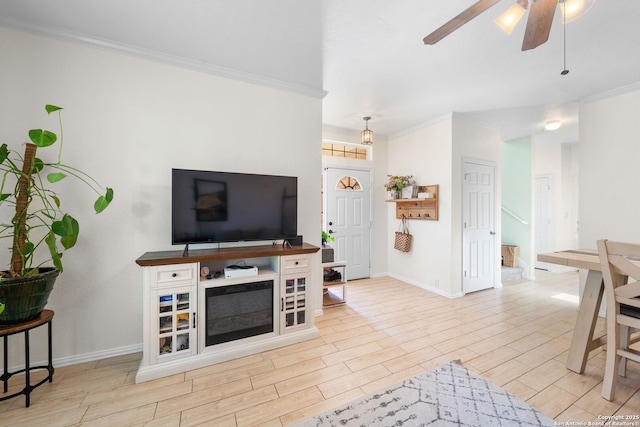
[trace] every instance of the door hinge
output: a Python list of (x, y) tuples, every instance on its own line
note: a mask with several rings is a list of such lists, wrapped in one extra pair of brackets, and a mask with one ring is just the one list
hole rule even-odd
[(467, 272), (468, 271), (464, 270), (464, 277), (467, 277)]

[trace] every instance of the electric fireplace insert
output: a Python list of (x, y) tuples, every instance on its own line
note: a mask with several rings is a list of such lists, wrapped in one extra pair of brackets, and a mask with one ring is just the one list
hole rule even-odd
[(214, 345), (272, 332), (274, 328), (273, 321), (273, 280), (261, 281), (225, 286), (206, 288), (206, 346)]

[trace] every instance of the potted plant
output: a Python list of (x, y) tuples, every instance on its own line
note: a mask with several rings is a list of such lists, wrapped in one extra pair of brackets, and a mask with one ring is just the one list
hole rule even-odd
[(388, 199), (396, 199), (400, 197), (402, 189), (406, 186), (414, 185), (415, 181), (411, 175), (407, 176), (388, 175), (388, 180), (385, 184), (385, 188), (388, 193)]
[(335, 239), (332, 235), (328, 233), (323, 230), (322, 233), (322, 244), (323, 248), (328, 242), (332, 242), (336, 240)]
[(4, 142), (0, 147), (0, 210), (8, 211), (0, 222), (0, 238), (10, 241), (11, 259), (7, 270), (0, 272), (0, 304), (4, 309), (0, 314), (0, 324), (5, 325), (18, 323), (36, 318), (44, 309), (56, 278), (63, 271), (62, 258), (63, 252), (74, 246), (79, 236), (79, 225), (77, 220), (62, 210), (62, 203), (57, 193), (50, 186), (70, 176), (76, 178), (98, 194), (94, 207), (96, 213), (102, 212), (113, 200), (113, 190), (102, 186), (88, 174), (61, 162), (63, 142), (62, 135), (61, 107), (46, 104), (45, 109), (48, 114), (58, 112), (61, 138), (58, 144), (57, 159), (53, 162), (46, 162), (36, 156), (37, 149), (53, 146), (58, 139), (56, 134), (47, 130), (33, 129), (28, 132), (30, 142), (25, 143), (24, 156), (12, 150)]
[(326, 243), (335, 241), (335, 237), (328, 233), (323, 230), (322, 233), (322, 262), (325, 263), (334, 261), (334, 249), (326, 244)]

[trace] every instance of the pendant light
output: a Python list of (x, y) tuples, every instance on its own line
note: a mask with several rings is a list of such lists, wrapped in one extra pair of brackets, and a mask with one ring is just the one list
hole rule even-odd
[(372, 118), (368, 116), (367, 117), (363, 117), (363, 120), (365, 120), (365, 128), (366, 129), (361, 132), (361, 143), (365, 145), (372, 145), (373, 143), (373, 133), (372, 131), (368, 129), (368, 121)]

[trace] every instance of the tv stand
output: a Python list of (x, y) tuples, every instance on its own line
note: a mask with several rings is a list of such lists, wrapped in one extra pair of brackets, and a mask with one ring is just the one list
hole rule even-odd
[[(313, 318), (315, 309), (312, 294), (314, 288), (313, 273), (319, 247), (306, 244), (289, 248), (279, 245), (269, 245), (195, 250), (148, 252), (139, 257), (135, 262), (143, 268), (143, 358), (135, 379), (137, 383), (159, 378), (254, 354), (320, 337)], [(218, 344), (207, 345), (207, 302), (206, 289), (223, 286), (227, 287), (262, 281), (273, 281), (273, 331)], [(200, 276), (201, 267), (206, 266), (212, 271), (219, 271), (228, 266), (244, 262), (248, 265), (257, 266), (258, 275), (230, 278)]]
[(189, 243), (185, 244), (185, 247), (182, 253), (183, 258), (184, 257), (187, 257), (189, 253), (189, 244), (187, 244)]

